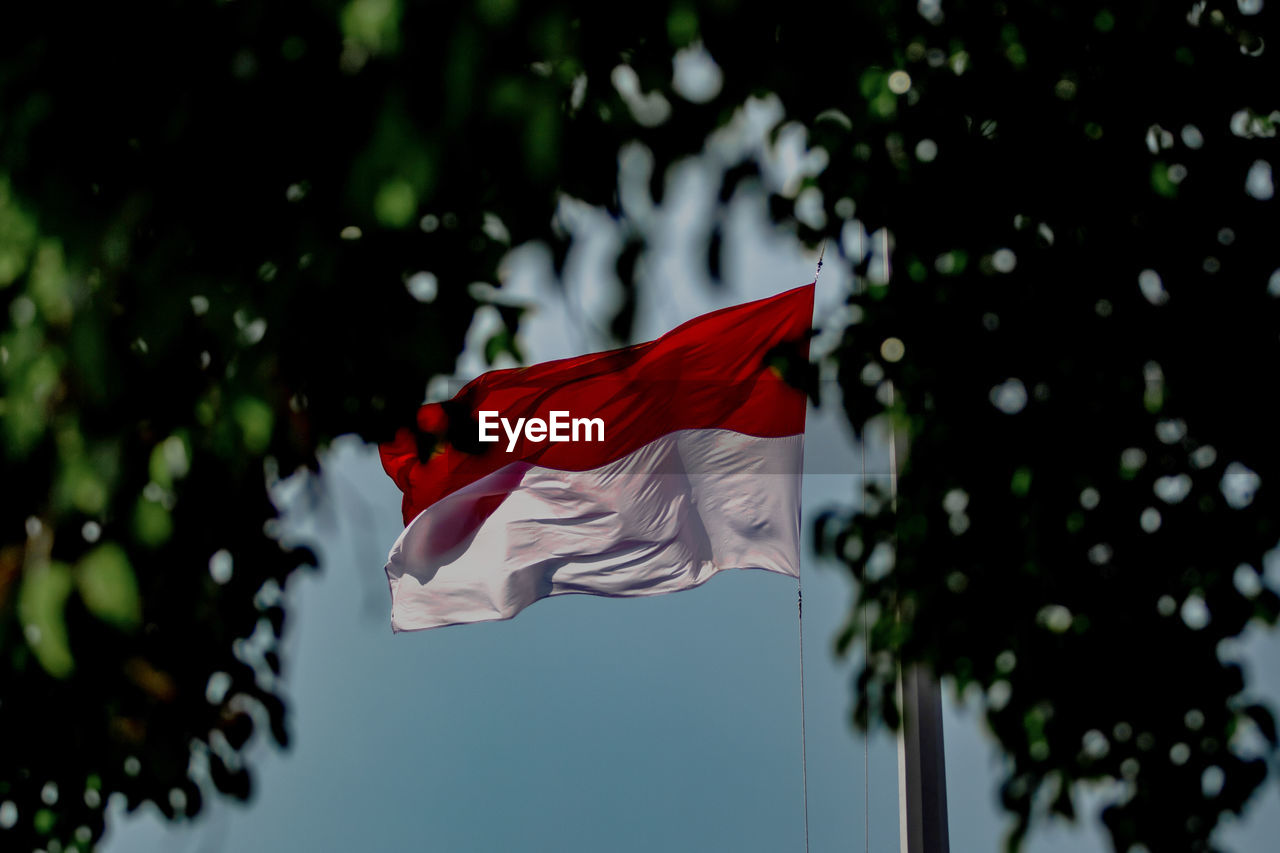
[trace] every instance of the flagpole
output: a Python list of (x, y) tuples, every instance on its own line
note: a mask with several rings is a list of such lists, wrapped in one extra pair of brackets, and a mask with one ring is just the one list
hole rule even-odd
[(900, 674), (899, 692), (903, 714), (902, 726), (899, 733), (899, 772), (901, 853), (949, 853), (949, 842), (941, 698), (938, 682), (926, 668), (914, 664)]
[[(949, 853), (949, 842), (943, 725), (939, 681), (926, 667), (916, 664), (900, 670), (897, 693), (902, 716), (898, 739), (900, 853)], [(896, 510), (897, 480), (896, 428), (890, 423), (890, 476), (891, 498)], [(891, 402), (893, 390), (890, 384)]]
[[(898, 737), (900, 852), (905, 853), (949, 853), (949, 841), (941, 696), (938, 680), (925, 668), (918, 664), (899, 670), (898, 698), (902, 716)], [(897, 430), (890, 412), (889, 441), (890, 492), (892, 507), (896, 512), (898, 483)], [(887, 225), (883, 230), (883, 254), (885, 281), (890, 277), (890, 255)], [(895, 399), (895, 390), (891, 381), (888, 386), (891, 410)]]

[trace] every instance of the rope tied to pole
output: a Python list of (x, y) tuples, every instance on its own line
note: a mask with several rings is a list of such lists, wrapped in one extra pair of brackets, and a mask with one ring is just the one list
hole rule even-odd
[[(807, 766), (807, 746), (804, 663), (803, 605), (802, 571), (797, 565), (797, 610), (800, 698), (801, 747), (802, 767), (802, 792), (804, 831), (804, 847), (805, 853), (809, 852), (809, 824)], [(826, 241), (824, 240), (817, 264), (814, 280), (815, 285), (821, 272)]]

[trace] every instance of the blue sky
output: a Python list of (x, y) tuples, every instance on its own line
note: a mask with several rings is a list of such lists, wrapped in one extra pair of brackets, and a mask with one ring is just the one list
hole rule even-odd
[[(763, 572), (727, 571), (696, 590), (640, 600), (568, 596), (540, 601), (511, 621), (392, 635), (383, 562), (401, 528), (398, 491), (380, 469), (374, 449), (345, 438), (330, 448), (320, 486), (293, 483), (280, 494), (292, 535), (319, 547), (321, 572), (291, 580), (284, 689), (290, 703), (294, 747), (283, 754), (260, 742), (254, 748), (256, 798), (247, 806), (215, 801), (189, 826), (167, 827), (149, 806), (127, 818), (115, 802), (104, 851), (418, 850), (449, 851), (729, 851), (747, 853), (804, 849), (795, 580)], [(817, 561), (808, 547), (803, 564), (810, 850), (863, 850), (898, 849), (897, 746), (889, 732), (872, 734), (868, 747), (848, 722), (857, 660), (835, 660), (831, 642), (850, 611), (854, 587), (839, 567)], [(760, 194), (738, 198), (729, 212), (725, 284), (718, 289), (699, 279), (695, 259), (713, 214), (706, 170), (694, 163), (674, 178), (662, 209), (647, 206), (634, 189), (645, 184), (643, 151), (621, 158), (624, 205), (655, 246), (644, 262), (636, 339), (649, 339), (702, 312), (774, 293), (812, 280), (816, 255), (768, 228)], [(560, 217), (578, 237), (563, 292), (552, 287), (545, 253), (533, 248), (512, 252), (500, 297), (538, 306), (520, 332), (523, 351), (534, 362), (604, 347), (601, 329), (617, 299), (616, 285), (602, 272), (621, 235), (600, 213), (566, 203)], [(946, 753), (952, 850), (998, 850), (1005, 823), (994, 798), (999, 761), (975, 711), (956, 706), (946, 690)], [(803, 501), (805, 536), (817, 511), (834, 506), (856, 507), (863, 457), (835, 410), (810, 411)], [(1280, 829), (1280, 795), (1273, 780), (1246, 823), (1229, 828), (1222, 839), (1237, 851), (1267, 851)], [(1105, 840), (1092, 823), (1055, 826), (1031, 839), (1032, 853), (1105, 850)], [(1280, 646), (1273, 635), (1248, 642), (1249, 674), (1274, 702), (1280, 695)], [(838, 326), (849, 281), (833, 263), (819, 281), (817, 319)], [(477, 354), (497, 317), (482, 311), (457, 374), (463, 380), (485, 369)], [(805, 168), (805, 154), (784, 136), (773, 161), (781, 182)], [(887, 477), (884, 440), (873, 436), (865, 461), (869, 477)]]

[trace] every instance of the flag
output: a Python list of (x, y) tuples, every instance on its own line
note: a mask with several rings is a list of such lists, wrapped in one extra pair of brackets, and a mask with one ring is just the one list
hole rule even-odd
[(422, 406), (416, 423), (379, 448), (384, 468), (403, 492), (404, 527), (385, 564), (391, 592), (393, 630), (400, 631), (510, 618), (541, 597), (571, 593), (622, 596), (653, 595), (696, 587), (724, 568), (750, 568), (799, 575), (800, 490), (806, 398), (783, 374), (788, 365), (807, 364), (814, 286), (810, 284), (775, 296), (697, 317), (656, 340), (620, 349), (484, 374), (465, 386), (450, 402)]

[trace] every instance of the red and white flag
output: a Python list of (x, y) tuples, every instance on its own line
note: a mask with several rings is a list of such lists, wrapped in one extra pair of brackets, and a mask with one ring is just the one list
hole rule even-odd
[(696, 587), (724, 568), (754, 568), (798, 576), (800, 541), (800, 490), (806, 405), (805, 394), (784, 379), (779, 363), (807, 359), (815, 287), (808, 285), (765, 299), (703, 315), (650, 342), (611, 351), (484, 374), (467, 385), (449, 402), (420, 408), (417, 431), (406, 429), (380, 449), (383, 466), (402, 491), (405, 528), (391, 550), (386, 567), (392, 598), (392, 628), (400, 631), (510, 618), (537, 599), (567, 593), (625, 596), (653, 595)]

